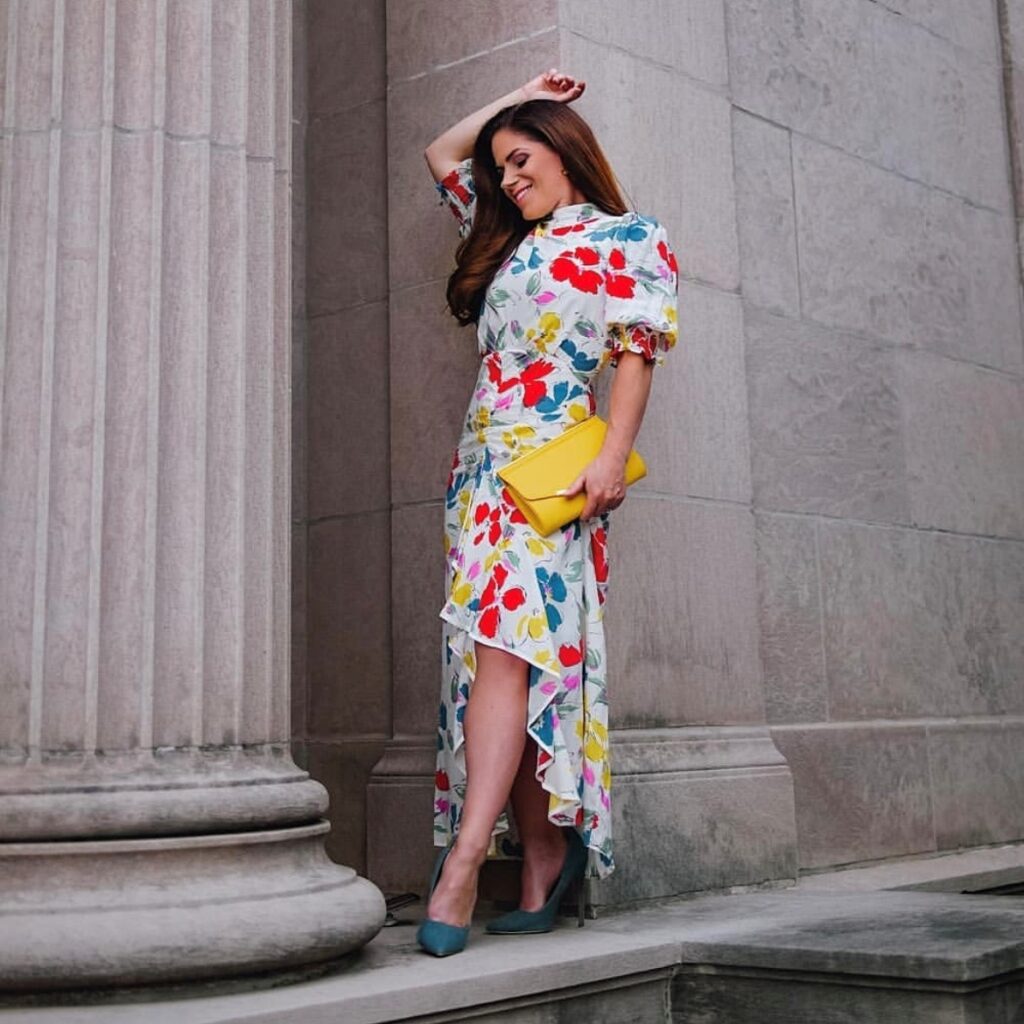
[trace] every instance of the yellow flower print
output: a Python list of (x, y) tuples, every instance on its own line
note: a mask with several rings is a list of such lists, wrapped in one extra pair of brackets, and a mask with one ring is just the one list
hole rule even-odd
[(473, 418), (472, 428), (476, 431), (477, 440), (482, 444), (486, 444), (486, 437), (485, 430), (490, 424), (490, 410), (483, 406), (479, 406)]
[(539, 332), (531, 327), (526, 331), (526, 338), (532, 341), (543, 354), (547, 354), (549, 347), (557, 342), (557, 336), (562, 326), (561, 318), (554, 311), (549, 311), (542, 314), (538, 322)]
[(517, 424), (509, 431), (503, 432), (502, 437), (503, 442), (508, 450), (517, 450), (523, 448), (523, 442), (536, 435), (536, 428), (525, 424)]
[(542, 556), (547, 552), (556, 551), (556, 544), (552, 541), (539, 537), (527, 536), (525, 540), (527, 547), (531, 554)]
[(464, 579), (461, 570), (456, 572), (451, 589), (450, 598), (452, 602), (458, 605), (464, 605), (469, 601), (472, 596), (473, 590), (472, 584)]

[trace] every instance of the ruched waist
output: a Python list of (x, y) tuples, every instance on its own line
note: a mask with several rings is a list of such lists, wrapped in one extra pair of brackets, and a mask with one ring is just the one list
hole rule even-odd
[(590, 381), (582, 379), (563, 358), (513, 351), (491, 352), (483, 359), (456, 453), (457, 463), (464, 466), (483, 461), (485, 451), (496, 469), (559, 435), (567, 428), (596, 412), (596, 403)]

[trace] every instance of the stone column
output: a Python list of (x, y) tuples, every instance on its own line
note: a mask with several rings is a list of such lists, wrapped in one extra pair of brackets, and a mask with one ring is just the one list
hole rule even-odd
[(0, 984), (25, 989), (186, 979), (296, 966), (329, 959), (369, 941), (384, 920), (383, 900), (376, 888), (324, 855), (326, 793), (290, 759), (288, 707), (290, 432), (290, 4), (282, 0), (13, 0), (0, 6), (0, 237), (0, 382), (0, 909)]

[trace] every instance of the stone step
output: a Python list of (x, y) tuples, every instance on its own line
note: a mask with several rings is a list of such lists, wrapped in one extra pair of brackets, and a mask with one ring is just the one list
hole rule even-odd
[[(856, 887), (871, 884), (871, 875), (839, 872), (788, 889), (704, 896), (605, 915), (581, 929), (566, 917), (551, 934), (525, 937), (487, 936), (478, 923), (465, 953), (439, 960), (419, 953), (414, 940), (415, 908), (402, 912), (409, 922), (385, 930), (362, 951), (321, 977), (277, 988), (217, 993), (212, 988), (135, 995), (136, 1002), (74, 1007), (12, 1006), (0, 1012), (0, 1024), (168, 1024), (185, 1020), (192, 1024), (300, 1024), (464, 1021), (545, 1024), (584, 1020), (591, 1024), (877, 1024), (1020, 1024), (1024, 1010), (1024, 902), (1019, 897)], [(1024, 869), (1024, 848), (1017, 846), (987, 876), (994, 884)], [(939, 873), (933, 858), (920, 861), (919, 879), (934, 886)], [(901, 886), (913, 885), (914, 866), (906, 863), (887, 880)], [(983, 871), (984, 862), (973, 861), (972, 872)], [(946, 865), (948, 885), (957, 873)]]

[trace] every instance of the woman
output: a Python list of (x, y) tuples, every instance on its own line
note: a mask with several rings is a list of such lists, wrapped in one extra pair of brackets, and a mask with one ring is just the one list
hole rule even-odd
[[(456, 214), (461, 238), (447, 292), (449, 307), (461, 324), (476, 323), (482, 363), (448, 481), (445, 526), (448, 561), (435, 803), (435, 845), (441, 845), (419, 943), (437, 956), (463, 949), (476, 897), (477, 877), (493, 835), (508, 830), (503, 810), (509, 797), (524, 850), (520, 909), (489, 924), (488, 931), (508, 934), (550, 930), (564, 888), (587, 875), (605, 877), (613, 870), (603, 612), (606, 593), (608, 513), (625, 499), (624, 468), (646, 406), (654, 363), (676, 342), (676, 261), (660, 223), (627, 210), (612, 172), (589, 126), (567, 105), (584, 93), (585, 83), (552, 69), (452, 126), (424, 152), (441, 199)], [(607, 435), (600, 452), (566, 492), (587, 497), (580, 518), (548, 537), (538, 535), (515, 506), (495, 470), (596, 412), (593, 381), (608, 362), (617, 366), (610, 394)]]

